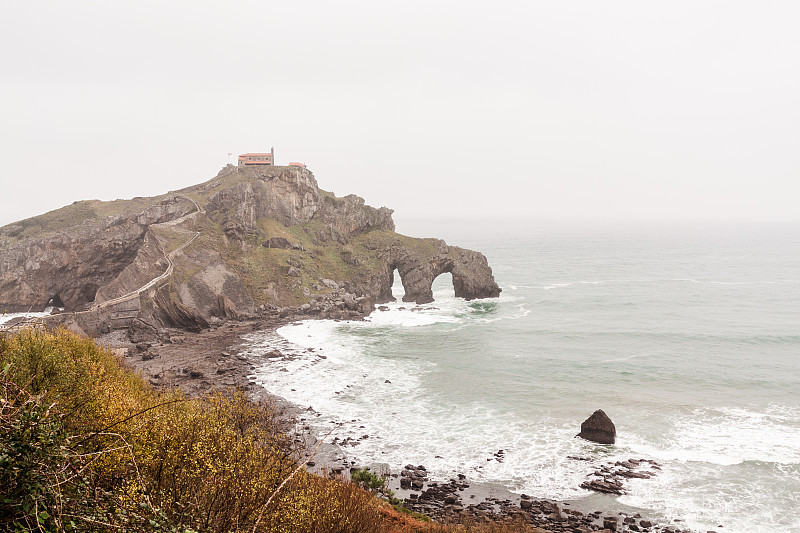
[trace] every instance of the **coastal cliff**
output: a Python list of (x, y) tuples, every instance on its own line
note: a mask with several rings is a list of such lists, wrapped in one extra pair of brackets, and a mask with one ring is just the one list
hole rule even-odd
[(10, 312), (42, 310), (49, 305), (63, 308), (90, 334), (133, 325), (138, 321), (152, 327), (175, 326), (200, 330), (216, 317), (237, 318), (293, 311), (335, 319), (368, 314), (376, 304), (392, 300), (391, 288), (397, 270), (405, 290), (404, 301), (420, 303), (433, 302), (431, 284), (440, 273), (451, 272), (456, 296), (468, 299), (497, 297), (500, 292), (486, 258), (478, 252), (447, 245), (443, 240), (414, 238), (396, 234), (391, 209), (370, 207), (357, 195), (338, 197), (319, 188), (313, 174), (305, 168), (273, 166), (236, 167), (229, 165), (208, 182), (155, 197), (111, 201), (84, 201), (0, 228), (0, 309)]

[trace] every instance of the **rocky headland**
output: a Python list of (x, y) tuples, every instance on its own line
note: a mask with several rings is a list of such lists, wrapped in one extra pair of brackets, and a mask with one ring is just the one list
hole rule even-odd
[(313, 174), (305, 168), (276, 166), (228, 167), (207, 182), (156, 197), (111, 201), (84, 201), (0, 228), (0, 309), (9, 312), (40, 311), (51, 305), (67, 312), (51, 320), (94, 337), (120, 328), (159, 329), (176, 327), (199, 332), (218, 319), (251, 319), (300, 313), (325, 318), (350, 318), (371, 312), (375, 305), (392, 300), (391, 287), (397, 271), (405, 289), (404, 301), (423, 303), (433, 301), (431, 284), (440, 273), (451, 272), (456, 296), (468, 299), (495, 297), (501, 292), (482, 253), (447, 245), (443, 240), (414, 238), (396, 234), (391, 209), (370, 207), (357, 195), (340, 198), (319, 188)]

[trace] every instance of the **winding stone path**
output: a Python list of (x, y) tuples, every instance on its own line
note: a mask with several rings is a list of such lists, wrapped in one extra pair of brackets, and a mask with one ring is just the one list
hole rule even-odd
[[(105, 308), (137, 298), (143, 292), (149, 289), (171, 276), (174, 270), (174, 265), (172, 258), (192, 243), (202, 232), (194, 232), (188, 240), (178, 248), (164, 255), (164, 259), (168, 262), (168, 266), (164, 273), (154, 278), (144, 285), (137, 289), (114, 299), (108, 300), (92, 306), (90, 310)], [(159, 224), (152, 225), (176, 225), (191, 217), (203, 212), (202, 208), (192, 199), (183, 195), (176, 195), (190, 201), (194, 204), (197, 210), (177, 219)], [(175, 229), (182, 233), (191, 233), (184, 230)]]

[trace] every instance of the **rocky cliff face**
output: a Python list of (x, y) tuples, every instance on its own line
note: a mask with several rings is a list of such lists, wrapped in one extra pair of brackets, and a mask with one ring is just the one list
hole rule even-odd
[(405, 301), (432, 302), (431, 284), (440, 273), (452, 273), (455, 295), (469, 299), (495, 297), (500, 293), (485, 256), (477, 252), (447, 245), (442, 240), (409, 238), (395, 233), (391, 209), (369, 207), (356, 195), (339, 198), (320, 189), (310, 170), (293, 167), (226, 167), (209, 182), (157, 197), (111, 202), (79, 202), (56, 211), (0, 228), (0, 309), (8, 311), (42, 310), (48, 304), (66, 307), (67, 311), (83, 313), (76, 319), (85, 327), (108, 329), (132, 322), (198, 328), (216, 317), (235, 318), (292, 307), (315, 315), (346, 316), (368, 312), (376, 302), (390, 301), (394, 272), (398, 272), (405, 288)]
[(70, 309), (82, 309), (93, 301), (99, 288), (114, 281), (135, 256), (144, 239), (145, 227), (128, 220), (113, 219), (99, 227), (79, 226), (47, 238), (34, 238), (23, 241), (3, 250), (0, 260), (0, 307), (11, 312), (31, 309), (39, 311), (52, 302)]
[(248, 175), (251, 179), (221, 190), (211, 197), (207, 209), (210, 216), (221, 224), (226, 236), (240, 240), (258, 233), (258, 220), (264, 218), (273, 219), (285, 226), (303, 225), (315, 219), (321, 221), (338, 236), (348, 237), (371, 229), (383, 229), (394, 230), (394, 224), (391, 217), (392, 211), (384, 207), (377, 209), (365, 205), (364, 200), (354, 195), (339, 198), (321, 192), (312, 173), (306, 169), (295, 167), (269, 167), (240, 169), (231, 166), (229, 171)]
[[(143, 248), (149, 226), (180, 218), (196, 208), (188, 199), (173, 196), (156, 201), (143, 211), (132, 215), (112, 215), (102, 219), (91, 217), (69, 226), (37, 232), (37, 228), (48, 226), (49, 218), (45, 215), (0, 228), (0, 240), (4, 245), (0, 250), (0, 308), (10, 312), (31, 310), (39, 311), (52, 304), (72, 310), (84, 309), (95, 300), (99, 291), (113, 291), (114, 285), (122, 285), (119, 290), (128, 288), (121, 282), (121, 277)], [(164, 254), (156, 250), (151, 254), (151, 261)], [(32, 236), (20, 239), (22, 232), (31, 230)], [(9, 242), (2, 237), (15, 238), (16, 242)], [(135, 284), (136, 279), (130, 279), (129, 284)], [(147, 277), (149, 271), (139, 278)]]

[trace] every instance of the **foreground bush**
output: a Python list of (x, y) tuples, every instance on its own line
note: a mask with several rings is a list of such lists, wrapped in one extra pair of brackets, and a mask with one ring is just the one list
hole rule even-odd
[(92, 342), (69, 333), (31, 329), (0, 338), (0, 530), (39, 531), (259, 531), (307, 532), (338, 531), (390, 531), (381, 503), (370, 494), (346, 482), (322, 479), (299, 469), (279, 493), (275, 490), (298, 468), (291, 438), (279, 431), (276, 415), (268, 405), (254, 405), (236, 391), (192, 400), (176, 392), (156, 393), (134, 374), (124, 369), (112, 354)]
[(383, 479), (364, 470), (354, 483), (313, 476), (298, 466), (292, 437), (280, 431), (278, 418), (269, 404), (254, 405), (238, 391), (192, 399), (175, 392), (159, 393), (123, 367), (113, 354), (90, 341), (62, 330), (29, 329), (10, 335), (0, 335), (0, 531), (78, 532), (85, 531), (345, 533), (420, 532), (443, 533), (501, 533), (530, 530), (521, 525), (481, 524), (441, 525), (423, 522), (396, 510), (373, 494), (383, 488)]

